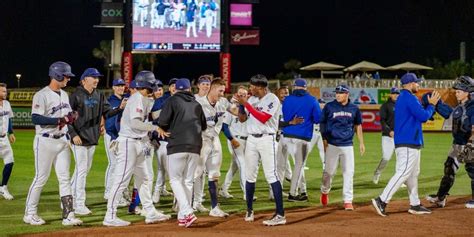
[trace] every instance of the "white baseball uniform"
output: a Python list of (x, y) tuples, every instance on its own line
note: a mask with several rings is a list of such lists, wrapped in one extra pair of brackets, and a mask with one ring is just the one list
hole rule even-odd
[(230, 104), (225, 98), (220, 98), (213, 107), (205, 96), (198, 99), (196, 101), (201, 104), (207, 121), (207, 129), (202, 133), (203, 143), (200, 155), (200, 158), (198, 162), (195, 175), (194, 192), (194, 204), (201, 204), (203, 192), (202, 176), (205, 170), (207, 170), (209, 181), (217, 181), (220, 176), (220, 170), (222, 162), (222, 147), (220, 141), (219, 134), (221, 130), (224, 116)]
[(148, 132), (157, 128), (149, 123), (144, 123), (142, 128), (138, 129), (133, 124), (137, 121), (145, 122), (151, 110), (153, 104), (153, 100), (145, 97), (137, 92), (132, 95), (128, 100), (121, 119), (119, 136), (117, 139), (118, 144), (117, 161), (116, 167), (107, 205), (106, 219), (112, 220), (116, 218), (118, 204), (124, 190), (128, 185), (133, 173), (136, 187), (137, 187), (142, 205), (147, 215), (154, 215), (156, 211), (151, 199), (151, 190), (153, 179), (150, 170), (150, 161), (147, 160), (151, 158), (151, 148), (148, 139)]
[[(54, 165), (59, 184), (59, 189), (60, 197), (71, 195), (70, 176), (69, 172), (70, 164), (70, 157), (69, 140), (67, 134), (67, 125), (61, 128), (57, 125), (35, 125), (36, 133), (33, 146), (35, 159), (35, 175), (26, 200), (26, 204), (25, 215), (33, 215), (37, 214), (38, 205), (42, 189), (49, 177), (52, 165)], [(69, 102), (69, 97), (65, 91), (60, 90), (59, 93), (52, 90), (48, 86), (34, 94), (32, 105), (32, 113), (51, 118), (57, 118), (66, 116), (71, 110)]]
[(239, 175), (240, 185), (245, 197), (245, 183), (246, 179), (245, 172), (245, 153), (246, 141), (248, 137), (248, 134), (246, 126), (246, 122), (240, 122), (237, 116), (233, 115), (228, 111), (224, 116), (224, 123), (228, 124), (231, 133), (235, 139), (239, 142), (240, 146), (234, 149), (232, 146), (231, 141), (227, 140), (227, 143), (229, 151), (232, 156), (232, 160), (228, 171), (226, 175), (225, 180), (222, 186), (222, 190), (227, 192), (232, 182), (232, 180), (236, 172), (239, 171)]
[(14, 117), (14, 115), (10, 104), (8, 100), (3, 100), (0, 104), (0, 156), (3, 160), (4, 164), (8, 164), (14, 162), (13, 152), (11, 146), (8, 136), (8, 134), (9, 120)]

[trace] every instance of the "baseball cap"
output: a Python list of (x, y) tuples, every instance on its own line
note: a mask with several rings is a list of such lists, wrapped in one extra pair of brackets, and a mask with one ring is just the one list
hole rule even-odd
[(400, 92), (398, 88), (394, 87), (392, 87), (390, 91), (390, 94), (400, 94)]
[(118, 79), (114, 79), (112, 85), (115, 86), (122, 85), (126, 85), (125, 81), (123, 79), (119, 78)]
[(348, 86), (343, 84), (344, 85), (339, 85), (335, 88), (334, 92), (339, 93), (349, 93), (350, 91), (349, 87)]
[(418, 78), (417, 77), (414, 73), (408, 73), (404, 74), (401, 78), (401, 81), (402, 85), (408, 84), (414, 82), (416, 83), (420, 83), (422, 80)]
[(129, 89), (130, 88), (134, 89), (137, 88), (137, 84), (135, 80), (132, 80), (129, 85)]
[(179, 90), (185, 90), (190, 88), (191, 87), (189, 79), (185, 78), (181, 78), (176, 80), (176, 89)]
[(157, 79), (156, 82), (157, 87), (163, 87), (163, 85), (162, 81)]
[(175, 82), (179, 79), (177, 78), (174, 78), (170, 79), (170, 80), (168, 84), (170, 86), (177, 83)]
[(293, 84), (293, 86), (304, 87), (308, 86), (307, 85), (307, 83), (305, 79), (301, 78), (297, 78), (297, 80), (296, 78)]
[(86, 77), (102, 77), (103, 75), (95, 68), (87, 68), (83, 73), (81, 76), (80, 80), (82, 80)]
[(207, 75), (203, 75), (198, 78), (197, 84), (203, 83), (207, 83), (205, 82), (210, 83), (212, 80), (213, 76), (211, 75), (205, 74)]

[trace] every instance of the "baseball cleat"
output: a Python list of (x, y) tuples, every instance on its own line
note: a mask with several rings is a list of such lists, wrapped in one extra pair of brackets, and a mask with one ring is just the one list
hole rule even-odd
[(448, 198), (445, 198), (442, 200), (439, 199), (437, 195), (428, 195), (427, 197), (426, 195), (426, 200), (433, 204), (434, 204), (438, 207), (442, 208), (445, 207), (447, 199)]
[(229, 215), (229, 214), (225, 212), (220, 209), (219, 205), (215, 206), (209, 213), (209, 216), (218, 217), (228, 217)]
[(302, 193), (298, 196), (300, 196), (300, 200), (304, 201), (308, 201), (308, 197), (306, 192)]
[(474, 208), (474, 199), (471, 200), (467, 202), (466, 201), (465, 207), (470, 209)]
[(351, 204), (353, 203), (348, 202), (346, 203), (344, 203), (344, 209), (347, 211), (353, 211), (354, 209), (353, 205)]
[(163, 196), (172, 196), (175, 195), (171, 192), (170, 192), (163, 188), (160, 192), (160, 195)]
[(372, 199), (372, 202), (373, 206), (378, 214), (383, 217), (387, 216), (386, 212), (385, 211), (386, 203), (383, 202), (380, 198), (380, 197), (375, 198), (377, 199)]
[(247, 210), (244, 220), (247, 222), (253, 222), (254, 220), (254, 214), (253, 210)]
[(219, 191), (219, 195), (224, 198), (229, 199), (233, 198), (233, 194), (232, 196), (228, 191), (220, 189), (222, 190)]
[(320, 201), (322, 205), (323, 206), (327, 206), (327, 205), (329, 201), (329, 194), (325, 193), (321, 193), (320, 200)]
[(271, 219), (263, 221), (262, 223), (267, 226), (271, 226), (282, 225), (286, 224), (286, 218), (283, 216), (276, 214), (271, 218)]
[(378, 184), (379, 180), (381, 175), (380, 174), (376, 174), (373, 176), (373, 180), (372, 180), (374, 184)]
[(416, 205), (418, 206), (411, 206), (409, 210), (408, 211), (409, 213), (417, 215), (427, 214), (431, 214), (431, 210), (430, 210), (426, 208), (421, 205)]
[(42, 218), (35, 214), (31, 215), (25, 215), (23, 218), (24, 223), (32, 225), (41, 225), (45, 224), (45, 222)]
[(79, 207), (74, 209), (74, 213), (77, 215), (88, 215), (92, 213), (92, 211), (85, 206), (81, 206), (83, 207)]
[(210, 210), (205, 207), (200, 203), (196, 203), (193, 208), (195, 210), (199, 212), (210, 212), (208, 211)]
[(2, 187), (0, 187), (0, 194), (7, 200), (13, 200), (14, 197), (10, 194), (8, 189), (6, 185)]
[(190, 214), (184, 218), (185, 220), (184, 228), (185, 226), (186, 228), (191, 226), (197, 219), (197, 217), (192, 213)]
[(127, 226), (131, 224), (130, 222), (126, 221), (123, 220), (117, 217), (116, 217), (112, 219), (106, 218), (104, 219), (103, 224), (104, 226), (113, 227), (118, 227)]
[(152, 196), (152, 200), (154, 204), (155, 204), (159, 203), (160, 199), (160, 192), (155, 191)]
[(74, 212), (70, 212), (66, 218), (62, 220), (62, 225), (67, 226), (79, 226), (83, 224), (82, 220), (76, 218)]
[(151, 224), (163, 221), (169, 220), (172, 217), (169, 215), (158, 212), (156, 210), (151, 213), (147, 214), (145, 221), (146, 224)]

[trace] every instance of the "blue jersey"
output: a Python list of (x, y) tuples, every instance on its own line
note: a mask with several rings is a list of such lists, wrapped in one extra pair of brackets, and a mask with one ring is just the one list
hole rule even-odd
[(422, 123), (426, 122), (433, 114), (435, 106), (429, 105), (424, 109), (417, 97), (409, 91), (403, 88), (395, 104), (395, 117), (394, 140), (396, 147), (402, 147), (421, 148), (423, 144)]
[(345, 106), (335, 100), (334, 101), (327, 103), (322, 111), (322, 115), (320, 123), (320, 130), (323, 137), (330, 144), (336, 146), (353, 146), (354, 126), (357, 125), (362, 125), (362, 118), (361, 113), (358, 107), (349, 101)]
[(288, 137), (296, 138), (308, 141), (311, 141), (313, 134), (313, 124), (318, 124), (320, 120), (321, 114), (321, 110), (318, 102), (316, 98), (310, 95), (307, 91), (303, 90), (294, 90), (292, 94), (286, 97), (282, 105), (283, 118), (285, 122), (291, 121), (295, 116), (304, 118), (304, 122), (300, 124), (288, 126), (283, 128), (283, 136)]
[(197, 8), (196, 4), (192, 3), (190, 3), (187, 8), (186, 13), (187, 22), (194, 22), (195, 14)]
[[(111, 140), (115, 140), (118, 136), (120, 120), (122, 113), (123, 112), (119, 112), (119, 113), (111, 117), (108, 117), (105, 122), (105, 128), (106, 132), (111, 138)], [(111, 109), (115, 109), (119, 107), (122, 101), (123, 100), (119, 98), (114, 94), (107, 98), (111, 108)]]
[(151, 110), (151, 112), (154, 112), (162, 109), (164, 104), (166, 101), (171, 95), (172, 94), (168, 91), (163, 94), (163, 96), (155, 100), (153, 106)]

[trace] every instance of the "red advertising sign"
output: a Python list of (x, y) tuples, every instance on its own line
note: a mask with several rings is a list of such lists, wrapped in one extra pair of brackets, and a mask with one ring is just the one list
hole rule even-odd
[(231, 45), (259, 45), (260, 41), (260, 34), (259, 29), (240, 29), (238, 30), (231, 30)]
[(229, 53), (221, 53), (220, 56), (220, 64), (221, 68), (220, 73), (221, 71), (221, 77), (226, 83), (226, 93), (229, 93), (231, 89), (231, 54)]
[(133, 76), (133, 72), (132, 53), (130, 52), (123, 52), (122, 63), (122, 77), (127, 84), (128, 86), (132, 80)]
[(363, 120), (362, 127), (364, 131), (381, 131), (380, 117), (379, 110), (362, 110), (364, 109), (361, 110), (362, 114), (362, 118)]

